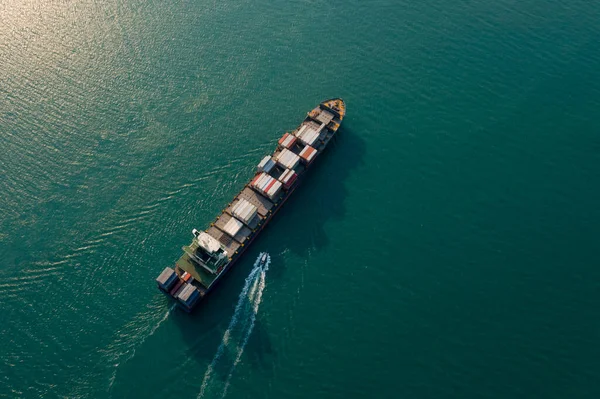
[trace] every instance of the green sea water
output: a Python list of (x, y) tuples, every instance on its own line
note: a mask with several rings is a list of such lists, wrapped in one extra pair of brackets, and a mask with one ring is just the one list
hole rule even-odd
[[(15, 398), (213, 398), (600, 398), (600, 3), (587, 0), (265, 1), (1, 0), (0, 11), (0, 397)], [(157, 290), (154, 280), (164, 267), (173, 264), (191, 238), (191, 228), (204, 229), (253, 174), (254, 167), (284, 132), (298, 125), (307, 111), (324, 99), (339, 96), (347, 102), (347, 115), (337, 138), (316, 163), (308, 178), (213, 294), (191, 316), (180, 312)], [(260, 280), (252, 271), (255, 259), (262, 250), (271, 254), (271, 264)], [(235, 309), (244, 287), (253, 301)], [(218, 357), (220, 346), (233, 340)]]

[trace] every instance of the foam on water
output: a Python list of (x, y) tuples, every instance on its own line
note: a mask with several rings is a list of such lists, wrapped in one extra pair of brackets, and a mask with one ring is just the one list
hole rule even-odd
[(230, 384), (233, 373), (237, 365), (240, 361), (245, 347), (247, 344), (254, 327), (257, 313), (262, 300), (262, 296), (265, 286), (265, 281), (266, 271), (268, 270), (270, 259), (269, 259), (261, 271), (258, 281), (258, 289), (255, 296), (251, 299), (251, 303), (253, 303), (252, 312), (250, 316), (249, 327), (248, 327), (241, 343), (237, 348), (236, 358), (230, 368), (221, 397), (225, 397)]
[[(253, 329), (266, 284), (266, 274), (271, 260), (268, 254), (266, 263), (262, 266), (260, 260), (264, 254), (260, 253), (240, 293), (233, 315), (216, 352), (204, 375), (198, 398), (202, 398), (209, 392), (215, 392), (221, 391), (221, 398), (226, 395), (233, 374), (237, 365), (240, 361)], [(216, 367), (228, 369), (224, 384), (214, 377)]]

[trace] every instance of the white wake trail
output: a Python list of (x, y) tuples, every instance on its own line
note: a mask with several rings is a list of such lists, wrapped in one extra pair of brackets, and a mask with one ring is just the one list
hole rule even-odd
[(267, 271), (270, 263), (270, 257), (267, 261), (258, 278), (258, 289), (256, 296), (252, 302), (252, 312), (250, 318), (250, 323), (241, 343), (238, 347), (235, 359), (229, 370), (221, 398), (226, 396), (234, 370), (240, 361), (245, 348), (248, 342), (254, 327), (258, 310), (262, 299), (262, 295), (266, 284), (265, 280)]
[[(250, 273), (246, 279), (235, 308), (234, 313), (225, 332), (215, 355), (208, 367), (204, 375), (200, 392), (197, 398), (202, 398), (211, 384), (212, 378), (215, 368), (229, 347), (235, 344), (236, 348), (236, 361), (234, 361), (227, 378), (227, 386), (235, 365), (239, 362), (238, 357), (241, 358), (240, 347), (242, 352), (254, 325), (254, 321), (256, 316), (257, 306), (261, 299), (265, 284), (264, 282), (266, 269), (270, 263), (270, 258), (267, 254), (267, 260), (264, 266), (260, 263), (263, 253), (260, 253)], [(236, 327), (240, 323), (240, 333), (243, 333), (241, 338), (236, 338)], [(242, 345), (236, 344), (241, 341)]]

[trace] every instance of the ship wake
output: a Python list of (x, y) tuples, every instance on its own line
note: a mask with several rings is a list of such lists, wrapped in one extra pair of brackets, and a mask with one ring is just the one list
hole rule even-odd
[(109, 364), (111, 364), (113, 369), (109, 382), (108, 391), (110, 392), (114, 385), (119, 367), (132, 360), (136, 353), (136, 349), (142, 346), (143, 343), (157, 331), (160, 326), (164, 323), (175, 308), (177, 304), (173, 304), (163, 315), (160, 319), (153, 318), (154, 311), (150, 311), (139, 316), (146, 324), (142, 326), (138, 326), (138, 320), (135, 320), (127, 325), (123, 330), (119, 331), (120, 338), (114, 342), (104, 351), (106, 355), (111, 357)]
[[(215, 354), (204, 375), (198, 399), (205, 397), (214, 397), (218, 396), (222, 398), (226, 396), (234, 372), (241, 359), (254, 327), (256, 319), (266, 284), (266, 274), (271, 261), (269, 254), (260, 253), (242, 288), (232, 317)], [(266, 256), (266, 262), (261, 263), (262, 256)], [(224, 378), (216, 378), (217, 375), (224, 375)]]

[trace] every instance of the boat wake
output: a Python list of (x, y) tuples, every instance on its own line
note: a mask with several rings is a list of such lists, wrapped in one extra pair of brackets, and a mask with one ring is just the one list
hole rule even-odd
[(138, 348), (145, 342), (147, 338), (151, 337), (157, 330), (168, 318), (171, 313), (175, 308), (177, 304), (173, 304), (162, 317), (162, 318), (155, 321), (151, 319), (152, 321), (142, 328), (136, 326), (136, 333), (125, 333), (122, 331), (119, 333), (123, 336), (128, 337), (127, 342), (120, 342), (130, 347), (123, 352), (119, 352), (113, 353), (113, 359), (110, 363), (112, 363), (113, 371), (109, 381), (108, 391), (110, 392), (115, 382), (119, 367), (131, 360), (135, 355), (137, 347)]
[[(208, 395), (215, 397), (220, 395), (221, 399), (226, 396), (235, 368), (241, 360), (245, 347), (248, 342), (255, 324), (256, 318), (266, 284), (266, 273), (269, 267), (271, 260), (269, 255), (265, 253), (260, 253), (241, 291), (232, 317), (214, 357), (208, 367), (204, 375), (198, 399)], [(216, 372), (224, 373), (225, 379), (214, 378)]]

